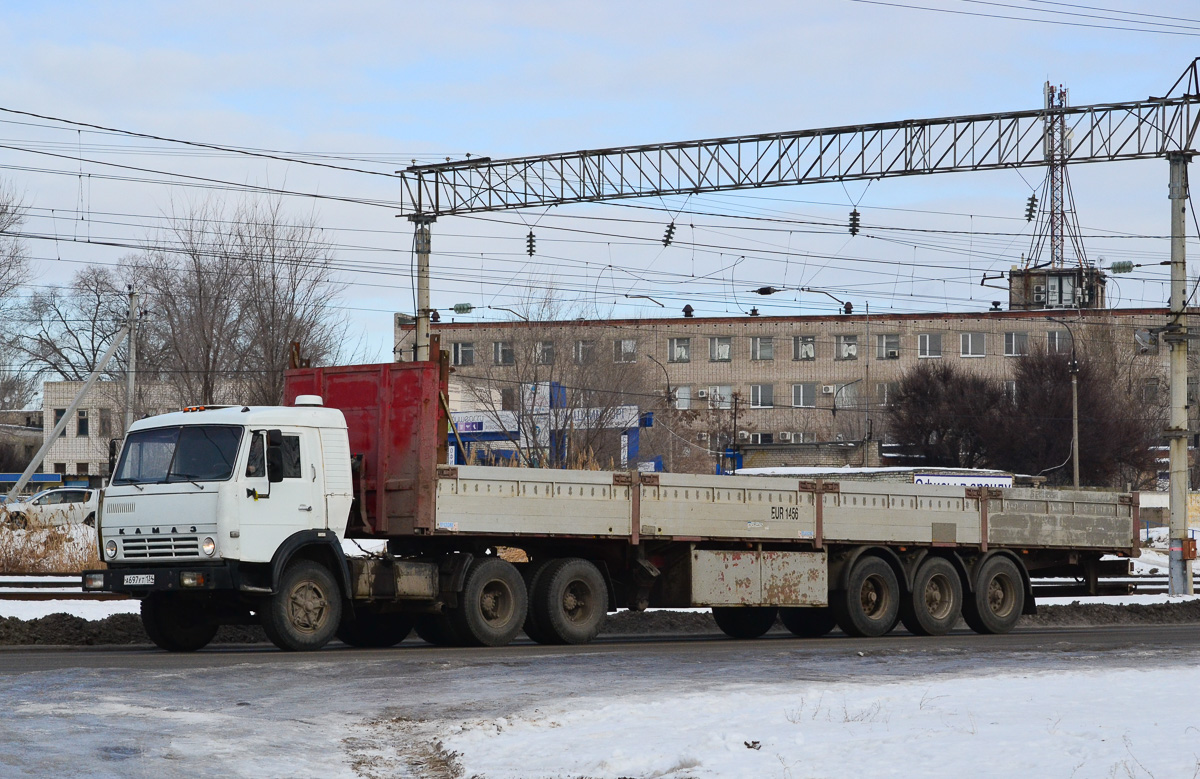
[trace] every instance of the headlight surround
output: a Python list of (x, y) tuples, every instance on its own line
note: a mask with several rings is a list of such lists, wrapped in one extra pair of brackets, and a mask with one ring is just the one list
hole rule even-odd
[(118, 547), (115, 540), (109, 539), (104, 546), (106, 556), (110, 559), (116, 558)]
[(215, 540), (211, 537), (205, 537), (201, 545), (202, 552), (207, 556), (211, 557), (215, 554), (216, 548)]

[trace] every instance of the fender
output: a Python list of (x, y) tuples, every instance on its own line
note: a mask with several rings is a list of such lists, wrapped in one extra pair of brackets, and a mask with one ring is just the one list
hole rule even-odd
[(338, 581), (342, 589), (343, 597), (348, 599), (352, 590), (348, 563), (337, 535), (332, 530), (310, 529), (295, 533), (284, 540), (276, 551), (270, 564), (271, 570), (270, 587), (272, 592), (276, 592), (283, 572), (289, 562), (300, 553), (308, 549), (317, 550), (321, 553), (326, 553), (333, 559), (333, 568), (331, 572)]

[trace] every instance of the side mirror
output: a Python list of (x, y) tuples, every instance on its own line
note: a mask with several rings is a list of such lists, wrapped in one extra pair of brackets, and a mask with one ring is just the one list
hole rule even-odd
[(266, 431), (267, 435), (267, 443), (269, 447), (276, 448), (282, 446), (283, 440), (283, 436), (281, 430), (277, 429), (271, 429)]
[(282, 481), (283, 459), (281, 448), (277, 445), (273, 445), (268, 447), (266, 455), (266, 462), (268, 483), (277, 483)]

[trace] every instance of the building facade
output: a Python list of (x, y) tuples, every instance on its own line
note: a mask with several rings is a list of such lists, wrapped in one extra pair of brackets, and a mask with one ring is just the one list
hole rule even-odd
[[(720, 416), (717, 427), (728, 432), (728, 439), (743, 444), (808, 443), (879, 438), (883, 413), (903, 374), (923, 362), (940, 361), (1005, 382), (1006, 391), (1018, 392), (1011, 377), (1016, 360), (1035, 349), (1069, 353), (1074, 333), (1082, 348), (1103, 346), (1131, 381), (1141, 382), (1148, 397), (1166, 387), (1168, 349), (1147, 332), (1166, 323), (1166, 309), (1088, 309), (1082, 310), (1023, 310), (916, 314), (640, 319), (589, 321), (478, 323), (444, 322), (433, 325), (460, 378), (496, 382), (502, 392), (512, 392), (512, 382), (529, 373), (521, 364), (591, 361), (614, 368), (642, 362), (644, 378), (656, 388), (645, 395), (645, 408), (664, 403), (669, 389), (673, 410)], [(396, 319), (396, 352), (398, 359), (411, 359), (412, 325)]]

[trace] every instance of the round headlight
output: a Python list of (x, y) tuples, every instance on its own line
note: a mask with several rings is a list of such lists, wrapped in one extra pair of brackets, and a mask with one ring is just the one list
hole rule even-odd
[(207, 556), (213, 556), (215, 552), (215, 547), (216, 547), (214, 539), (210, 537), (206, 537), (202, 543), (202, 551)]
[(115, 558), (117, 554), (118, 548), (117, 544), (115, 540), (109, 539), (105, 545), (105, 553), (108, 558)]

